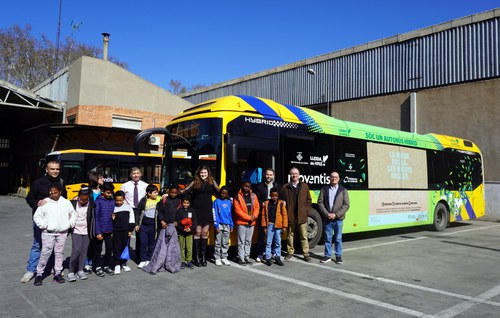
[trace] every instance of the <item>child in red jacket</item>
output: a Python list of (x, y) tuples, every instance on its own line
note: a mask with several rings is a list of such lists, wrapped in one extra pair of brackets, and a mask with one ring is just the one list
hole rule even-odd
[(238, 248), (239, 264), (244, 266), (248, 264), (253, 264), (250, 260), (250, 251), (254, 227), (256, 225), (256, 221), (259, 215), (259, 203), (256, 195), (251, 190), (251, 182), (247, 180), (244, 180), (241, 188), (238, 193), (237, 198), (233, 201), (234, 209), (234, 215), (235, 223), (238, 227)]

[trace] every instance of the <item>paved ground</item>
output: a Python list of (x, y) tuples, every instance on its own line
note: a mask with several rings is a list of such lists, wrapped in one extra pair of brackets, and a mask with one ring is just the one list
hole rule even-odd
[[(203, 269), (187, 270), (177, 274), (161, 273), (153, 277), (134, 268), (132, 272), (112, 277), (101, 278), (91, 275), (89, 280), (59, 285), (53, 284), (49, 276), (41, 287), (34, 287), (32, 282), (22, 285), (19, 281), (25, 270), (25, 264), (31, 244), (30, 210), (22, 199), (3, 196), (0, 200), (0, 304), (0, 317), (129, 317), (133, 316), (166, 317), (203, 317), (207, 316), (232, 317), (317, 317), (321, 316), (356, 317), (500, 317), (500, 267), (498, 263), (500, 256), (500, 223), (477, 221), (456, 224), (442, 233), (427, 231), (425, 227), (346, 236), (344, 247), (344, 265), (319, 264), (323, 246), (313, 249), (315, 260), (308, 264), (297, 258), (286, 263), (285, 267), (258, 265), (241, 267), (233, 263), (230, 267), (219, 268), (212, 264)], [(66, 251), (68, 257), (71, 245), (68, 240)]]

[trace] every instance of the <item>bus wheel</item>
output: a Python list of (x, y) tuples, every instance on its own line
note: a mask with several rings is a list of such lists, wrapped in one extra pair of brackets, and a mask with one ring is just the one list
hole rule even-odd
[(446, 207), (443, 203), (438, 203), (435, 208), (434, 215), (434, 221), (433, 226), (435, 231), (444, 231), (448, 225), (448, 221), (449, 213)]
[(307, 225), (308, 223), (308, 231), (307, 235), (309, 244), (309, 248), (313, 248), (317, 245), (320, 240), (322, 236), (323, 230), (323, 222), (321, 216), (318, 211), (313, 208), (309, 213), (308, 218)]

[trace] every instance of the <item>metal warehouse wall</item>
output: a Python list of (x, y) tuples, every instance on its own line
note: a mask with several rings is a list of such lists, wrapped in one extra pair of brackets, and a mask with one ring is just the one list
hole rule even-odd
[[(374, 42), (276, 68), (219, 84), (186, 94), (183, 97), (194, 104), (226, 95), (241, 94), (252, 95), (272, 99), (278, 102), (306, 106), (325, 102), (327, 97), (330, 102), (342, 101), (459, 83), (492, 78), (500, 76), (500, 8), (490, 11)], [(315, 69), (315, 77), (306, 72), (309, 68)]]

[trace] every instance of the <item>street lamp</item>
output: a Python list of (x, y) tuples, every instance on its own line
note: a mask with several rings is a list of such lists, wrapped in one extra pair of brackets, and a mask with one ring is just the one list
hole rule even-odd
[[(329, 101), (329, 86), (327, 82), (323, 78), (319, 78), (319, 80), (323, 83), (324, 87), (324, 93), (326, 105), (326, 114), (329, 116), (331, 116)], [(316, 72), (314, 69), (310, 68), (306, 70), (309, 75), (316, 76)]]

